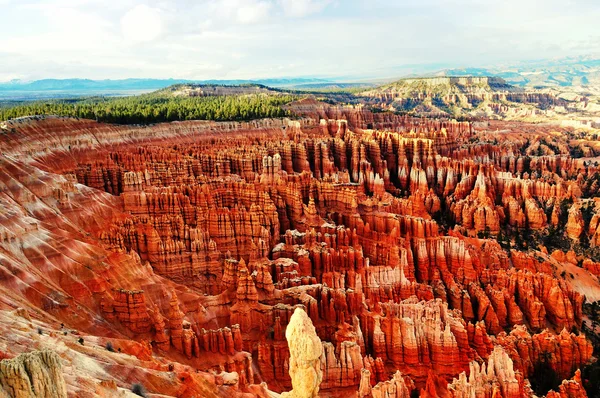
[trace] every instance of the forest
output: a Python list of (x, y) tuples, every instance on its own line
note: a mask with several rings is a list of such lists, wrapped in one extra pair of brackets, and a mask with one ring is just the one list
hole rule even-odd
[(53, 115), (91, 119), (103, 122), (123, 124), (147, 124), (165, 122), (191, 120), (239, 121), (270, 117), (282, 117), (290, 114), (281, 106), (294, 100), (296, 96), (283, 94), (272, 95), (268, 94), (253, 94), (218, 96), (171, 96), (159, 92), (128, 97), (97, 97), (70, 99), (63, 99), (28, 102), (0, 107), (0, 121), (8, 120), (25, 116), (44, 115)]

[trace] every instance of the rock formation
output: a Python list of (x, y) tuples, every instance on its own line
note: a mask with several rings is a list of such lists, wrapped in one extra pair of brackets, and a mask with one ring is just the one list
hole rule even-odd
[(67, 387), (62, 373), (61, 358), (53, 351), (46, 350), (44, 351), (36, 351), (22, 354), (12, 359), (5, 359), (0, 362), (0, 392), (2, 396), (17, 398), (67, 398)]
[[(449, 396), (511, 397), (529, 393), (525, 386), (541, 358), (565, 381), (554, 393), (566, 397), (581, 393), (575, 372), (593, 360), (593, 345), (586, 337), (590, 323), (583, 303), (600, 299), (598, 244), (600, 240), (600, 205), (597, 167), (569, 156), (572, 128), (559, 132), (551, 125), (496, 121), (469, 123), (369, 111), (367, 105), (330, 105), (308, 98), (287, 106), (297, 119), (268, 119), (245, 122), (186, 122), (148, 126), (120, 126), (56, 117), (10, 120), (0, 138), (0, 332), (15, 329), (15, 334), (0, 333), (0, 356), (7, 359), (35, 349), (56, 348), (61, 360), (76, 376), (65, 375), (66, 392), (73, 396), (112, 396), (141, 382), (151, 394), (201, 396), (265, 396), (292, 390), (287, 396), (358, 395), (362, 397)], [(505, 93), (503, 98), (529, 100), (520, 93)], [(460, 93), (475, 101), (487, 93)]]
[(471, 362), (468, 379), (464, 372), (448, 386), (449, 391), (453, 397), (469, 397), (473, 396), (490, 398), (494, 397), (513, 398), (521, 397), (525, 396), (522, 376), (515, 373), (512, 361), (502, 348), (496, 347), (488, 359), (487, 368), (485, 363), (480, 366), (478, 362)]
[(580, 370), (577, 370), (574, 375), (572, 379), (567, 380), (563, 380), (557, 391), (551, 391), (545, 396), (548, 398), (584, 398), (588, 397), (583, 385), (581, 378)]
[(296, 398), (311, 398), (318, 397), (319, 389), (322, 380), (321, 357), (324, 355), (321, 342), (310, 319), (304, 310), (300, 308), (296, 308), (286, 328), (286, 337), (290, 352), (289, 370), (293, 388), (292, 391), (283, 393), (281, 397)]
[[(552, 106), (565, 106), (565, 101), (551, 94), (525, 90), (509, 84), (501, 78), (484, 76), (462, 76), (458, 77), (440, 76), (439, 77), (403, 79), (384, 86), (368, 90), (361, 94), (380, 106), (401, 110), (416, 110), (420, 115), (435, 116), (448, 116), (447, 108), (458, 108), (462, 114), (485, 116), (500, 115), (510, 115), (520, 109), (525, 104), (538, 106), (542, 109)], [(487, 106), (481, 108), (482, 103)]]

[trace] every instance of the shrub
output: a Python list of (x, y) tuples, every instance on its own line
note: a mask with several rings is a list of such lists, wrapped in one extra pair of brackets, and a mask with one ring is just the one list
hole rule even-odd
[(114, 352), (115, 351), (111, 342), (109, 342), (111, 341), (107, 342), (105, 346), (106, 350), (110, 352)]
[(146, 397), (146, 393), (145, 389), (143, 385), (139, 383), (134, 383), (132, 386), (131, 391), (135, 394), (142, 397)]

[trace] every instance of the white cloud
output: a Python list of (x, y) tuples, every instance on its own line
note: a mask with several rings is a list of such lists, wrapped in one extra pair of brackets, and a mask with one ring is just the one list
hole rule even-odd
[(248, 4), (240, 6), (237, 10), (236, 16), (238, 21), (245, 24), (253, 23), (257, 23), (266, 20), (269, 16), (271, 8), (271, 3), (264, 1), (257, 1), (255, 2), (251, 2)]
[(215, 28), (224, 29), (237, 24), (254, 24), (268, 21), (271, 16), (273, 9), (273, 0), (201, 0), (188, 10), (194, 12), (198, 15), (201, 15), (204, 20), (213, 23)]
[(164, 25), (160, 10), (156, 8), (152, 8), (145, 5), (138, 5), (127, 12), (121, 19), (121, 27), (124, 38), (131, 43), (151, 42), (162, 36), (164, 29)]
[(326, 6), (331, 3), (331, 0), (278, 0), (281, 6), (285, 15), (291, 17), (304, 17), (308, 15), (320, 12)]
[[(30, 26), (22, 30), (22, 34), (15, 34), (10, 31), (4, 33), (0, 28), (0, 48), (4, 51), (15, 54), (34, 55), (42, 57), (46, 54), (53, 54), (57, 60), (66, 61), (79, 57), (84, 54), (88, 57), (94, 55), (98, 49), (107, 46), (116, 46), (115, 35), (111, 33), (112, 23), (95, 14), (73, 8), (59, 7), (53, 7), (49, 5), (40, 5), (35, 8), (30, 8), (30, 14), (25, 17), (32, 21)], [(45, 24), (45, 29), (41, 30), (34, 27), (39, 24)]]
[[(12, 0), (0, 0), (10, 5), (1, 8), (0, 50), (8, 55), (0, 57), (0, 80), (18, 76), (25, 78), (67, 77), (112, 78), (139, 77), (183, 77), (193, 79), (257, 78), (300, 75), (399, 75), (397, 65), (439, 63), (457, 66), (484, 66), (493, 63), (600, 51), (597, 22), (600, 17), (600, 3), (596, 0), (548, 0), (542, 8), (536, 6), (537, 0), (507, 0), (491, 6), (483, 0), (421, 0), (417, 2), (394, 0)], [(508, 5), (520, 4), (517, 15)]]

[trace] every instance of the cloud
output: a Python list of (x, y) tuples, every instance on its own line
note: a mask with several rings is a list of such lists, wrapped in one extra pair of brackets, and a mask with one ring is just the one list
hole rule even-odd
[[(597, 28), (600, 6), (598, 0), (548, 0), (539, 11), (535, 0), (506, 0), (490, 7), (484, 0), (421, 0), (417, 2), (394, 0), (155, 0), (8, 0), (9, 5), (1, 8), (0, 49), (10, 57), (0, 57), (0, 79), (58, 77), (118, 78), (135, 77), (182, 77), (196, 79), (258, 78), (301, 75), (398, 77), (403, 74), (401, 65), (435, 64), (444, 63), (444, 67), (481, 66), (518, 60), (582, 54), (600, 50)], [(508, 5), (520, 4), (516, 15)]]
[(121, 20), (121, 29), (124, 37), (127, 42), (134, 43), (152, 42), (161, 36), (164, 31), (164, 25), (162, 17), (161, 10), (144, 5), (138, 5), (125, 13)]
[(237, 20), (241, 23), (248, 24), (260, 22), (266, 20), (269, 16), (271, 8), (271, 3), (264, 1), (258, 1), (254, 2), (251, 2), (245, 5), (240, 6), (237, 10)]
[(307, 16), (311, 14), (318, 13), (329, 4), (331, 3), (331, 0), (279, 0), (279, 3), (282, 8), (285, 15), (289, 17), (294, 17), (299, 18)]
[(205, 18), (214, 22), (219, 26), (217, 22), (222, 22), (220, 27), (225, 28), (233, 24), (254, 24), (267, 21), (270, 17), (273, 6), (272, 0), (205, 0), (207, 1), (197, 3), (193, 9)]

